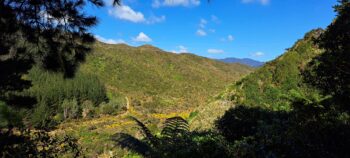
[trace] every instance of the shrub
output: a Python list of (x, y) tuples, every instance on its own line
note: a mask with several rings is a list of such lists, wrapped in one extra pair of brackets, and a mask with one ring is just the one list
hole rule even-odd
[(63, 115), (65, 119), (72, 118), (76, 118), (80, 117), (80, 112), (81, 110), (76, 99), (69, 100), (65, 99), (62, 104), (61, 106), (63, 110)]
[(88, 100), (84, 101), (81, 105), (82, 112), (81, 116), (84, 118), (90, 118), (94, 116), (95, 112), (95, 107), (92, 101)]
[(54, 110), (48, 106), (45, 102), (39, 102), (34, 109), (30, 114), (31, 118), (30, 121), (33, 126), (37, 128), (43, 129), (47, 129), (52, 127), (56, 125), (56, 122), (51, 118), (54, 113)]
[(0, 101), (0, 128), (5, 128), (10, 125), (17, 126), (18, 126), (22, 125), (21, 118), (21, 116), (13, 109), (12, 109), (3, 102)]

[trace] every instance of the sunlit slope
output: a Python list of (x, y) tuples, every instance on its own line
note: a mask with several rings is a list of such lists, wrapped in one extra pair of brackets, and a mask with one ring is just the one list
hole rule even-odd
[(289, 97), (296, 92), (311, 93), (312, 89), (307, 88), (305, 84), (302, 81), (302, 71), (311, 59), (323, 52), (314, 44), (313, 39), (318, 37), (323, 30), (318, 29), (307, 33), (303, 39), (299, 40), (281, 56), (274, 60), (265, 64), (264, 66), (235, 83), (229, 86), (225, 91), (218, 95), (216, 100), (208, 105), (199, 108), (199, 115), (193, 120), (193, 128), (209, 128), (212, 126), (215, 119), (223, 114), (229, 108), (235, 105), (240, 104), (248, 106), (257, 106), (274, 110), (288, 110), (290, 102)]
[(101, 43), (97, 43), (94, 48), (93, 52), (87, 58), (86, 62), (81, 66), (80, 70), (84, 73), (91, 73), (97, 75), (100, 80), (105, 83), (108, 93), (111, 98), (116, 97), (130, 97), (133, 105), (142, 107), (150, 111), (180, 109), (186, 109), (189, 107), (193, 107), (204, 104), (210, 96), (219, 92), (229, 83), (236, 81), (253, 70), (252, 68), (238, 64), (227, 64), (206, 58), (197, 56), (192, 54), (176, 54), (164, 51), (149, 45), (138, 47), (133, 47), (123, 44), (113, 45)]

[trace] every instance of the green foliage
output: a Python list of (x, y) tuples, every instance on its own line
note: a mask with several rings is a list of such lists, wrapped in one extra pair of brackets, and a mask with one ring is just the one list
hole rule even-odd
[(117, 133), (110, 138), (117, 143), (120, 147), (126, 148), (145, 157), (163, 158), (164, 157), (170, 158), (183, 157), (203, 158), (218, 157), (223, 157), (221, 158), (229, 157), (228, 144), (225, 144), (226, 142), (221, 136), (211, 132), (189, 132), (189, 126), (186, 120), (185, 120), (180, 117), (173, 117), (175, 118), (170, 118), (165, 121), (164, 126), (162, 130), (161, 135), (157, 136), (153, 135), (147, 127), (140, 121), (135, 118), (131, 118), (137, 123), (141, 131), (144, 136), (144, 140), (139, 140), (130, 135), (123, 133)]
[(189, 54), (177, 54), (166, 52), (152, 46), (147, 45), (138, 47), (133, 47), (122, 44), (112, 45), (101, 43), (96, 43), (92, 54), (87, 56), (87, 60), (78, 71), (85, 74), (95, 74), (106, 86), (111, 100), (116, 95), (124, 96), (131, 98), (132, 105), (140, 111), (147, 110), (147, 112), (166, 112), (194, 107), (205, 104), (211, 95), (217, 93), (229, 83), (236, 80), (254, 70), (249, 67), (237, 64), (228, 64)]
[(38, 130), (37, 131), (23, 130), (16, 130), (9, 128), (10, 129), (0, 131), (0, 156), (3, 157), (77, 157), (81, 156), (81, 152), (76, 139), (72, 137), (66, 135), (59, 137), (51, 135), (47, 132)]
[(81, 112), (80, 105), (79, 107), (78, 103), (76, 99), (69, 100), (65, 99), (62, 104), (61, 107), (63, 111), (63, 115), (65, 119), (70, 119), (68, 118), (72, 119), (80, 117)]
[(107, 103), (105, 102), (101, 102), (103, 103), (99, 104), (98, 109), (96, 113), (104, 115), (109, 115), (116, 114), (124, 109), (121, 109), (124, 107), (123, 103), (122, 103), (118, 100), (112, 100)]
[[(216, 123), (216, 128), (229, 142), (233, 143), (232, 152), (234, 157), (348, 157), (350, 153), (348, 149), (350, 145), (350, 119), (348, 102), (349, 98), (349, 54), (349, 26), (350, 1), (342, 0), (336, 8), (338, 16), (325, 32), (317, 30), (309, 33), (284, 55), (266, 65), (261, 69), (239, 82), (233, 87), (233, 91), (239, 93), (231, 93), (238, 102), (247, 103), (247, 106), (237, 106), (227, 111)], [(272, 72), (272, 78), (260, 78), (269, 76), (268, 71)], [(284, 104), (288, 105), (288, 109), (279, 109)], [(324, 53), (317, 54), (321, 48)], [(265, 98), (267, 93), (271, 99)], [(311, 42), (316, 41), (318, 45)]]
[(82, 113), (82, 117), (85, 118), (90, 118), (94, 116), (95, 112), (95, 107), (93, 103), (89, 100), (84, 101), (81, 105)]
[(232, 101), (238, 104), (243, 104), (249, 106), (257, 106), (275, 110), (291, 110), (291, 102), (289, 98), (290, 94), (290, 91), (297, 91), (308, 94), (317, 93), (317, 91), (309, 88), (303, 81), (302, 72), (309, 61), (314, 57), (320, 54), (321, 50), (314, 44), (313, 40), (319, 36), (323, 31), (319, 29), (310, 32), (305, 35), (304, 39), (300, 40), (291, 48), (287, 50), (287, 52), (273, 61), (269, 62), (259, 69), (233, 85), (222, 95), (222, 99)]
[(3, 128), (7, 128), (9, 126), (18, 126), (16, 127), (22, 126), (22, 117), (18, 112), (13, 109), (12, 109), (3, 102), (0, 101), (0, 129)]
[(308, 68), (305, 72), (305, 80), (313, 86), (317, 88), (326, 95), (333, 94), (333, 102), (337, 102), (339, 106), (338, 108), (349, 112), (350, 110), (348, 103), (350, 99), (350, 56), (349, 52), (350, 48), (350, 1), (348, 0), (341, 0), (339, 5), (335, 6), (335, 9), (338, 13), (337, 17), (332, 24), (327, 27), (327, 30), (323, 33), (319, 39), (316, 39), (316, 42), (325, 52), (313, 60), (308, 66)]
[(229, 110), (215, 123), (218, 130), (229, 142), (233, 143), (232, 151), (234, 156), (239, 157), (255, 157), (260, 155), (275, 157), (343, 157), (350, 154), (347, 148), (350, 144), (349, 137), (350, 133), (348, 121), (350, 121), (348, 114), (340, 113), (334, 110), (326, 109), (324, 105), (328, 104), (327, 100), (316, 102), (317, 98), (306, 100), (299, 98), (292, 103), (293, 110), (287, 112), (283, 111), (274, 111), (258, 107), (239, 106)]
[[(30, 96), (36, 98), (38, 104), (34, 106), (33, 112), (28, 114), (31, 116), (30, 122), (37, 127), (48, 128), (66, 119), (74, 119), (82, 117), (83, 111), (82, 105), (87, 99), (92, 104), (96, 105), (107, 100), (106, 93), (103, 83), (101, 83), (97, 77), (93, 75), (88, 75), (80, 73), (76, 74), (76, 77), (71, 79), (64, 78), (63, 75), (42, 70), (42, 69), (35, 67), (24, 77), (32, 82), (33, 86), (21, 94), (25, 96)], [(93, 111), (90, 106), (88, 112), (85, 107), (85, 114), (92, 116)]]
[(52, 117), (55, 113), (55, 109), (50, 108), (45, 102), (39, 102), (31, 111), (29, 115), (30, 115), (30, 122), (33, 126), (37, 128), (48, 129), (58, 124), (55, 122), (52, 118)]
[(38, 101), (42, 101), (46, 103), (51, 106), (57, 106), (61, 104), (64, 99), (76, 99), (80, 103), (86, 100), (91, 100), (94, 104), (98, 104), (106, 100), (106, 92), (103, 83), (99, 81), (99, 80), (96, 76), (87, 74), (78, 73), (75, 78), (71, 79), (64, 78), (62, 74), (57, 74), (48, 72), (40, 69), (36, 67), (31, 70), (28, 75), (27, 78), (32, 81), (33, 86), (26, 93), (37, 98)]

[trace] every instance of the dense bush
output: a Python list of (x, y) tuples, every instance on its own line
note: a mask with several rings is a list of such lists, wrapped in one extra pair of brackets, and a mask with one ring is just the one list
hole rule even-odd
[(230, 91), (222, 96), (224, 99), (232, 101), (238, 104), (242, 104), (248, 106), (255, 106), (267, 108), (275, 110), (284, 110), (286, 111), (291, 110), (290, 91), (296, 91), (308, 93), (317, 93), (317, 90), (311, 89), (304, 83), (301, 73), (305, 68), (310, 60), (321, 53), (321, 51), (314, 42), (314, 39), (318, 37), (324, 30), (318, 29), (311, 31), (305, 35), (304, 39), (297, 41), (293, 47), (287, 50), (287, 52), (273, 61), (267, 63), (259, 69), (233, 85), (227, 90)]
[(32, 81), (33, 86), (27, 91), (27, 94), (36, 97), (38, 101), (46, 102), (49, 106), (58, 105), (62, 103), (64, 99), (76, 99), (80, 103), (86, 100), (91, 100), (95, 105), (107, 100), (106, 91), (103, 83), (99, 81), (99, 79), (94, 75), (78, 73), (75, 77), (71, 79), (67, 78), (64, 78), (62, 74), (57, 74), (45, 71), (38, 68), (33, 68), (28, 74), (27, 78)]
[(116, 114), (121, 111), (124, 106), (123, 103), (117, 100), (111, 100), (107, 103), (103, 102), (99, 105), (97, 110), (96, 113), (104, 115), (109, 115)]
[(58, 74), (42, 70), (36, 67), (34, 67), (25, 78), (32, 81), (33, 86), (29, 89), (23, 92), (22, 94), (36, 98), (38, 103), (35, 105), (33, 110), (29, 110), (30, 123), (36, 127), (41, 128), (49, 128), (66, 119), (74, 119), (82, 117), (84, 112), (85, 118), (87, 115), (91, 116), (94, 111), (94, 105), (98, 105), (103, 102), (107, 101), (106, 91), (104, 85), (100, 82), (96, 76), (92, 75), (77, 73), (74, 79), (66, 78), (61, 74)]
[(22, 119), (21, 121), (22, 116), (15, 110), (6, 105), (5, 103), (0, 101), (0, 129), (5, 128), (6, 128), (11, 125), (13, 126), (17, 126), (18, 127), (22, 125)]

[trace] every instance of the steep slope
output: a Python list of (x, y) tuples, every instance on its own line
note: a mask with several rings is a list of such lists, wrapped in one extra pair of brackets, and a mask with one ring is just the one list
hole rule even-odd
[(230, 57), (232, 58), (228, 58), (220, 59), (218, 60), (226, 63), (238, 63), (246, 65), (253, 67), (260, 67), (264, 65), (266, 63), (262, 62), (248, 58), (241, 58), (243, 59), (238, 58)]
[(223, 92), (217, 96), (217, 100), (214, 101), (207, 106), (201, 107), (199, 109), (199, 115), (194, 120), (192, 124), (193, 128), (210, 127), (215, 119), (220, 116), (223, 115), (226, 110), (235, 105), (260, 106), (258, 107), (267, 108), (275, 110), (288, 110), (290, 103), (289, 96), (296, 91), (300, 92), (309, 93), (313, 90), (308, 88), (303, 84), (301, 75), (302, 71), (311, 59), (323, 52), (313, 43), (313, 39), (319, 36), (323, 32), (320, 28), (307, 33), (303, 39), (297, 41), (292, 48), (287, 49), (285, 53), (273, 61), (267, 63), (262, 67), (239, 81), (231, 85)]
[(146, 109), (153, 112), (165, 109), (169, 111), (176, 109), (186, 109), (205, 104), (208, 98), (213, 94), (217, 93), (229, 83), (236, 81), (253, 70), (251, 67), (238, 64), (228, 64), (190, 54), (176, 54), (163, 51), (155, 47), (148, 45), (137, 47), (132, 47), (124, 44), (112, 45), (101, 43), (97, 43), (94, 48), (93, 53), (88, 56), (86, 62), (81, 66), (80, 71), (84, 73), (97, 75), (100, 80), (105, 84), (110, 98), (121, 97), (123, 98), (127, 97), (131, 99), (131, 103), (138, 108)]

